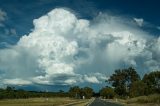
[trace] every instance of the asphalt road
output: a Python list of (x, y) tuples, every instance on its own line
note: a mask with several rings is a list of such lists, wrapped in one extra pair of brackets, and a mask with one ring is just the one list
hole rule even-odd
[(117, 104), (104, 101), (100, 99), (96, 98), (89, 106), (124, 106), (122, 105)]

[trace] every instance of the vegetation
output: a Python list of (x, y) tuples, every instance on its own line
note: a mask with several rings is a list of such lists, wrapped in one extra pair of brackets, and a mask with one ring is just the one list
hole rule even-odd
[(100, 96), (102, 96), (104, 98), (109, 99), (113, 99), (114, 95), (115, 97), (114, 89), (110, 87), (104, 87), (106, 88), (102, 88), (100, 91)]
[[(110, 99), (117, 98), (132, 98), (127, 100), (127, 103), (159, 103), (160, 101), (160, 71), (155, 71), (145, 74), (143, 78), (140, 78), (140, 77), (134, 68), (130, 67), (128, 68), (115, 70), (114, 74), (112, 74), (108, 80), (105, 81), (108, 82), (109, 85), (101, 89), (98, 93), (94, 93), (93, 89), (89, 87), (80, 88), (79, 86), (74, 86), (70, 88), (68, 92), (65, 92), (61, 90), (58, 92), (45, 92), (31, 91), (27, 91), (20, 89), (18, 90), (13, 87), (7, 87), (4, 89), (0, 89), (0, 97), (1, 101), (0, 102), (6, 102), (4, 101), (7, 99), (17, 99), (21, 100), (20, 98), (28, 99), (29, 98), (43, 98), (44, 101), (44, 98), (63, 97), (71, 97), (72, 101), (73, 99), (76, 100), (82, 99), (84, 98), (89, 99), (93, 96), (97, 97), (100, 96), (104, 98)], [(5, 100), (3, 100), (1, 99), (5, 99)]]
[(73, 86), (75, 87), (71, 87), (69, 91), (70, 97), (77, 98), (83, 98), (83, 96), (88, 99), (90, 99), (93, 95), (93, 89), (89, 87), (80, 88), (77, 86)]
[(139, 96), (148, 95), (155, 93), (160, 94), (160, 71), (154, 71), (150, 73), (144, 75), (144, 76), (141, 81), (141, 79), (140, 77), (134, 68), (130, 67), (126, 69), (119, 69), (114, 71), (116, 72), (112, 75), (110, 77), (107, 81), (108, 82), (111, 84), (114, 89), (115, 94), (122, 98), (131, 97), (135, 97)]
[(7, 87), (4, 89), (0, 89), (0, 99), (13, 99), (28, 98), (43, 97), (70, 97), (80, 99), (84, 96), (86, 98), (91, 98), (93, 95), (93, 89), (88, 87), (80, 88), (77, 86), (73, 87), (71, 87), (69, 91), (70, 92), (65, 92), (61, 90), (58, 92), (46, 92), (30, 91), (26, 91), (21, 89), (17, 90), (13, 87)]
[(132, 84), (136, 81), (140, 80), (140, 77), (137, 73), (134, 68), (131, 67), (127, 69), (123, 69), (115, 70), (115, 73), (111, 76), (110, 77), (108, 81), (111, 83), (112, 83), (112, 85), (115, 89), (115, 93), (119, 95), (120, 96), (124, 97), (129, 95), (129, 91), (131, 87)]
[(69, 104), (74, 104), (85, 103), (89, 101), (87, 100), (82, 100), (84, 101), (77, 99), (76, 99), (65, 97), (57, 97), (55, 98), (46, 98), (48, 99), (44, 98), (36, 98), (20, 99), (10, 99), (0, 100), (0, 106), (57, 106), (62, 105), (60, 106), (64, 105)]
[(81, 93), (82, 91), (82, 96), (85, 96), (85, 98), (90, 99), (93, 95), (93, 89), (89, 87), (85, 87), (80, 90), (82, 90)]
[(145, 95), (156, 93), (159, 93), (160, 95), (160, 71), (155, 71), (148, 74), (145, 74), (142, 80), (147, 86), (147, 92), (146, 90)]
[(127, 104), (138, 103), (158, 103), (156, 104), (160, 103), (160, 94), (152, 94), (154, 95), (145, 96), (141, 96), (130, 99), (126, 101)]
[(147, 86), (145, 82), (144, 84), (144, 82), (140, 80), (138, 81), (133, 82), (130, 88), (129, 96), (131, 97), (135, 97), (145, 95), (147, 91)]
[(67, 97), (68, 95), (68, 93), (66, 92), (45, 92), (31, 91), (26, 91), (21, 89), (17, 90), (13, 87), (8, 87), (5, 89), (0, 89), (0, 99), (10, 99), (14, 98), (12, 99), (26, 98), (41, 97)]

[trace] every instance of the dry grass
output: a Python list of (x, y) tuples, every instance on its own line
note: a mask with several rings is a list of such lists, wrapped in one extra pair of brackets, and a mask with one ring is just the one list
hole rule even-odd
[(155, 95), (143, 96), (137, 97), (128, 99), (126, 100), (118, 99), (119, 104), (120, 103), (123, 103), (124, 105), (125, 106), (160, 106), (160, 94), (153, 94)]
[(140, 104), (147, 103), (155, 103), (160, 104), (160, 94), (153, 94), (155, 95), (143, 96), (142, 96), (130, 99), (126, 101), (127, 104), (136, 103), (142, 103)]
[(72, 99), (70, 98), (48, 98), (48, 100), (45, 98), (30, 98), (28, 99), (12, 99), (0, 100), (0, 106), (57, 106), (66, 104), (79, 102), (83, 100)]
[(150, 103), (141, 104), (137, 103), (134, 103), (130, 104), (126, 104), (123, 106), (160, 106), (160, 104)]

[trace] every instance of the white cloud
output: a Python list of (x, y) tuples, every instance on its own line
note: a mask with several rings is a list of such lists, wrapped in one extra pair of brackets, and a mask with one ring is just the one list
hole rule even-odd
[(0, 22), (3, 21), (5, 21), (7, 15), (5, 11), (2, 11), (0, 8)]
[(67, 85), (71, 85), (76, 83), (76, 80), (74, 79), (68, 79), (63, 82)]
[(4, 78), (3, 83), (10, 85), (28, 85), (32, 84), (30, 81), (16, 78), (17, 79), (5, 79)]
[(96, 77), (94, 76), (89, 76), (85, 75), (84, 78), (84, 80), (90, 83), (100, 83)]
[(144, 21), (142, 18), (134, 18), (134, 20), (137, 24), (138, 25), (141, 27), (143, 25)]
[[(58, 8), (53, 10), (47, 14), (33, 21), (34, 27), (33, 31), (28, 35), (21, 37), (17, 44), (9, 48), (1, 49), (0, 52), (0, 69), (4, 75), (1, 79), (7, 79), (3, 84), (9, 84), (10, 80), (14, 79), (15, 84), (22, 81), (23, 82), (28, 81), (34, 84), (54, 85), (55, 84), (63, 85), (67, 85), (83, 83), (87, 82), (94, 83), (100, 83), (110, 76), (116, 68), (123, 68), (124, 64), (128, 66), (132, 65), (138, 68), (143, 67), (147, 69), (141, 71), (147, 72), (150, 66), (155, 62), (153, 69), (160, 67), (160, 60), (154, 56), (158, 57), (159, 49), (158, 47), (153, 45), (159, 45), (159, 40), (153, 41), (155, 38), (150, 36), (148, 33), (143, 31), (138, 28), (132, 26), (132, 24), (125, 23), (126, 19), (119, 17), (112, 16), (107, 14), (101, 14), (91, 21), (83, 19), (79, 19), (71, 12), (67, 10)], [(158, 55), (152, 55), (153, 53)]]
[(32, 79), (32, 80), (34, 83), (47, 85), (51, 85), (51, 84), (50, 80), (46, 77), (42, 76), (37, 76), (33, 78)]
[(7, 14), (4, 10), (3, 12), (1, 8), (0, 10), (0, 29), (1, 27), (5, 27), (5, 26), (3, 22), (5, 21), (7, 17)]

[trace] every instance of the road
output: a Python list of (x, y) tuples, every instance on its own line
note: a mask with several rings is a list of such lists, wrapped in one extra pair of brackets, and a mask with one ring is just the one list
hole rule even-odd
[(96, 98), (89, 106), (124, 106), (122, 105), (117, 104), (104, 101), (100, 99)]

